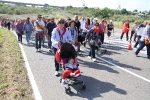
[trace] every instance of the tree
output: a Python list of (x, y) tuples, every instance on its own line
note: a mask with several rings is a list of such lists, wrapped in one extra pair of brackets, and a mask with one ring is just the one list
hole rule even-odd
[(134, 10), (132, 11), (134, 12), (138, 12), (138, 10), (136, 9)]
[(128, 12), (124, 7), (121, 11), (121, 14), (128, 14)]

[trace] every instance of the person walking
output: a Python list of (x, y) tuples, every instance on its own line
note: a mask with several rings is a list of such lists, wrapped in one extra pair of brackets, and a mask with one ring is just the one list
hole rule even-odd
[(131, 41), (134, 34), (134, 41), (136, 41), (136, 30), (138, 27), (138, 21), (134, 21), (136, 22), (132, 25), (131, 34), (130, 39)]
[(64, 25), (66, 29), (68, 26), (69, 28), (69, 22), (72, 20), (68, 17)]
[(78, 30), (76, 26), (75, 25), (75, 21), (73, 20), (72, 19), (69, 23), (69, 27), (67, 29), (69, 33), (70, 35), (71, 33), (72, 40), (72, 44), (75, 45), (78, 41)]
[(147, 59), (150, 59), (150, 22), (148, 22), (148, 25), (144, 31), (145, 35), (144, 33), (145, 39), (146, 42), (147, 40), (148, 43), (145, 42), (145, 44), (147, 49)]
[(145, 27), (146, 27), (147, 23), (147, 21), (145, 21), (137, 28), (136, 32), (137, 30), (137, 37), (136, 35), (137, 39), (137, 40), (134, 46), (134, 48), (136, 48), (140, 41), (142, 35)]
[(36, 52), (39, 51), (41, 51), (41, 44), (43, 37), (43, 35), (45, 31), (45, 24), (42, 20), (42, 15), (38, 15), (37, 18), (38, 16), (38, 20), (34, 22), (35, 32), (35, 44)]
[(23, 27), (23, 23), (22, 25), (21, 20), (18, 20), (17, 23), (16, 28), (16, 32), (18, 36), (18, 42), (22, 44), (22, 40), (23, 30), (24, 32)]
[(23, 28), (24, 28), (24, 32), (26, 36), (27, 45), (28, 44), (29, 44), (31, 36), (31, 34), (33, 30), (32, 24), (31, 24), (29, 16), (26, 20), (26, 21)]
[(82, 31), (82, 36), (83, 42), (83, 46), (86, 47), (86, 43), (83, 41), (85, 41), (85, 37), (86, 35), (89, 31), (91, 29), (90, 20), (91, 19), (87, 18), (85, 23), (84, 26), (83, 30)]
[(104, 38), (105, 26), (105, 20), (103, 18), (99, 25), (100, 35), (100, 40), (103, 45), (104, 42)]
[(7, 19), (7, 29), (10, 30), (11, 26), (11, 24), (10, 19)]
[[(56, 52), (59, 46), (60, 46), (64, 43), (68, 42), (72, 42), (72, 38), (70, 33), (69, 35), (69, 33), (64, 26), (65, 20), (61, 18), (58, 20), (57, 27), (58, 28), (54, 28), (52, 32), (52, 38), (51, 36), (52, 46), (54, 50), (54, 58), (56, 53)], [(55, 76), (58, 76), (59, 74), (59, 62), (58, 64), (55, 57), (54, 64), (55, 62)]]
[[(138, 54), (140, 51), (141, 50), (146, 46), (147, 50), (147, 58), (150, 59), (150, 21), (147, 26), (143, 29), (143, 31), (141, 35), (141, 38), (139, 42), (139, 46), (136, 51), (135, 54), (137, 57), (138, 55)], [(149, 43), (148, 44), (144, 42), (147, 40)]]
[(47, 30), (48, 38), (48, 46), (49, 52), (52, 52), (51, 43), (52, 45), (51, 40), (52, 32), (55, 27), (56, 29), (56, 23), (54, 22), (54, 18), (50, 18), (52, 19), (48, 19), (48, 22), (46, 26)]
[(96, 60), (95, 55), (95, 51), (96, 47), (98, 44), (100, 35), (99, 24), (100, 23), (95, 23), (93, 28), (91, 28), (89, 32), (87, 34), (85, 40), (86, 43), (88, 39), (89, 46), (90, 44), (90, 49), (89, 53), (88, 58), (92, 59), (95, 63)]
[(78, 15), (76, 15), (74, 16), (75, 20), (74, 18), (75, 22), (75, 26), (77, 27), (78, 31), (78, 43), (77, 52), (80, 56), (81, 53), (80, 50), (80, 46), (83, 41), (81, 33), (82, 33), (81, 26), (81, 24), (78, 18)]
[(114, 25), (112, 24), (112, 20), (110, 20), (109, 25), (108, 23), (106, 30), (107, 28), (107, 31), (108, 41), (110, 37), (112, 32), (114, 33)]
[(122, 33), (120, 39), (122, 40), (124, 34), (126, 34), (126, 41), (128, 41), (128, 37), (129, 25), (129, 20), (126, 20), (126, 21), (123, 25)]

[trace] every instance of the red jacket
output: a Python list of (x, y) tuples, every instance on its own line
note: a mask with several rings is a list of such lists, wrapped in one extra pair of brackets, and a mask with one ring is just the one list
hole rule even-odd
[(122, 32), (124, 33), (128, 33), (129, 29), (128, 30), (129, 25), (126, 21), (123, 26)]

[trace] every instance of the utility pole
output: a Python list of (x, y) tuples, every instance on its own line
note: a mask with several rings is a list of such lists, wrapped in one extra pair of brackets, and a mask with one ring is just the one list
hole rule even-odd
[(85, 0), (83, 0), (83, 7), (85, 7)]

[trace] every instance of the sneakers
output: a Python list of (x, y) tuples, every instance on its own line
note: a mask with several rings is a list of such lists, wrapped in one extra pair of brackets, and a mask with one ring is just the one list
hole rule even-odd
[(39, 47), (38, 51), (40, 52), (41, 50)]
[(52, 49), (49, 49), (49, 52), (52, 52)]
[(35, 52), (38, 52), (38, 49), (36, 49)]
[(92, 59), (92, 57), (90, 56), (87, 57), (90, 59)]
[(96, 58), (92, 58), (92, 59), (95, 63), (96, 59)]
[(59, 75), (58, 71), (55, 71), (55, 76), (58, 76)]
[(66, 80), (64, 79), (62, 79), (61, 85), (65, 85), (66, 84)]

